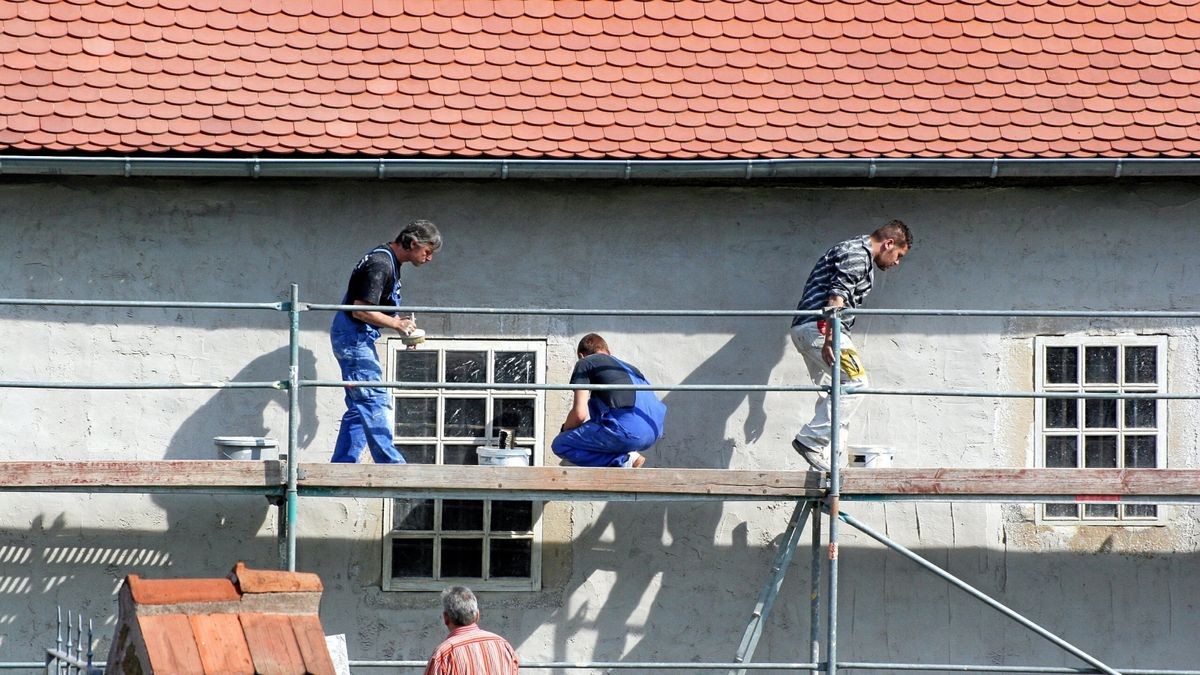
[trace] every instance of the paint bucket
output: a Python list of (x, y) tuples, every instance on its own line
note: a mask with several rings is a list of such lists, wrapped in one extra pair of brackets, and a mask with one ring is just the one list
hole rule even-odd
[(278, 459), (277, 441), (273, 438), (244, 436), (219, 436), (212, 439), (218, 450), (219, 459), (240, 460), (273, 460)]
[(865, 468), (887, 468), (892, 466), (896, 450), (888, 446), (856, 446), (852, 445), (848, 447), (849, 459), (849, 466)]
[(526, 448), (502, 448), (483, 446), (478, 446), (476, 450), (479, 464), (491, 466), (530, 466), (531, 449)]

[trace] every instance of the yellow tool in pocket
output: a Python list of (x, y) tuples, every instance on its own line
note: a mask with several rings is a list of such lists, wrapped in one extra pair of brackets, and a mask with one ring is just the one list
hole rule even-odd
[(867, 373), (859, 358), (855, 349), (843, 349), (841, 352), (841, 369), (845, 378), (859, 378)]

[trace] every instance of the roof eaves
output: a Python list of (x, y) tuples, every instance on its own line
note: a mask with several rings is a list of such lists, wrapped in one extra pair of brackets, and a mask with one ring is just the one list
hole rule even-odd
[(133, 156), (46, 156), (0, 155), (0, 175), (34, 175), (152, 177), (420, 179), (589, 179), (612, 180), (716, 180), (737, 181), (813, 179), (840, 179), (861, 180), (923, 178), (976, 180), (1058, 178), (1172, 178), (1200, 176), (1200, 157), (1170, 158), (888, 158), (673, 160), (469, 159), (178, 158)]

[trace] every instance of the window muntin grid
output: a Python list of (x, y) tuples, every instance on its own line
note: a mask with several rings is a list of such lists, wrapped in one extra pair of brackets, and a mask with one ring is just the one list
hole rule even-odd
[[(1165, 429), (1165, 401), (1160, 399), (1112, 400), (1066, 398), (1036, 400), (1037, 438), (1037, 465), (1049, 468), (1158, 468), (1166, 466)], [(1035, 339), (1035, 373), (1038, 391), (1069, 393), (1152, 393), (1166, 390), (1166, 338), (1161, 336), (1143, 337), (1040, 337)], [(1156, 524), (1162, 521), (1161, 507), (1150, 504), (1046, 504), (1041, 506), (1041, 519), (1048, 524)]]
[[(476, 588), (496, 590), (538, 590), (540, 586), (540, 502), (498, 500), (386, 499), (383, 581), (384, 590), (439, 590), (449, 582), (466, 583)], [(470, 390), (434, 389), (393, 390), (395, 445), (410, 463), (477, 465), (476, 446), (493, 443), (502, 427), (514, 433), (514, 446), (530, 449), (533, 464), (539, 464), (544, 435), (544, 390)], [(397, 381), (416, 382), (544, 384), (545, 343), (540, 341), (485, 340), (428, 340), (417, 350), (406, 350), (397, 339), (388, 341), (388, 373)]]

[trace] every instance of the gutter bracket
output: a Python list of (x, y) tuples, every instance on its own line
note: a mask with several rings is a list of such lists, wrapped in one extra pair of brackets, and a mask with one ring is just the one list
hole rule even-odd
[(754, 160), (749, 158), (746, 162), (745, 179), (750, 180), (752, 179), (753, 171), (753, 166)]
[(384, 179), (386, 170), (385, 161), (382, 157), (378, 160), (377, 171), (377, 175), (378, 179)]
[(501, 165), (501, 180), (507, 180), (509, 172), (508, 161), (506, 160), (502, 160)]
[(877, 167), (875, 158), (871, 158), (869, 163), (868, 172), (868, 178), (873, 179), (876, 177)]
[(1114, 178), (1120, 178), (1122, 174), (1123, 168), (1123, 158), (1117, 158), (1114, 173)]
[(127, 155), (124, 159), (123, 172), (125, 178), (130, 178), (132, 171), (131, 159)]
[(257, 179), (261, 176), (261, 164), (259, 158), (255, 157), (252, 165), (251, 172), (252, 178)]
[(994, 179), (998, 176), (998, 168), (999, 170), (998, 158), (993, 158), (989, 178)]
[(632, 173), (632, 161), (628, 159), (625, 162), (623, 179), (627, 181), (631, 179)]

